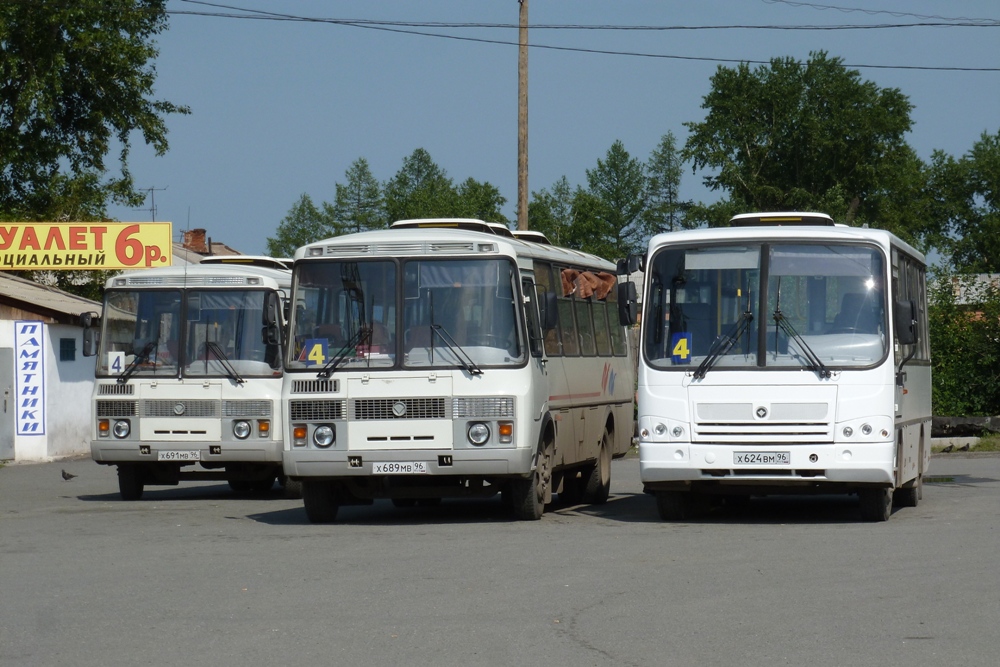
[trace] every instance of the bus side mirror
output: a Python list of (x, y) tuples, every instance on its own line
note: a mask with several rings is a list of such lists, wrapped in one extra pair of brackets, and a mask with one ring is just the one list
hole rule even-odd
[(644, 255), (639, 255), (629, 254), (626, 258), (618, 260), (616, 273), (620, 276), (627, 276), (640, 271), (644, 270)]
[(539, 301), (539, 309), (540, 325), (543, 332), (548, 332), (556, 328), (558, 321), (557, 299), (555, 293), (542, 291), (538, 293)]
[(917, 330), (917, 323), (915, 319), (916, 310), (916, 303), (912, 300), (899, 300), (895, 303), (894, 314), (894, 327), (897, 341), (901, 345), (911, 345), (916, 343), (918, 339)]
[(629, 280), (618, 284), (618, 299), (619, 321), (622, 326), (630, 326), (636, 324), (638, 317), (638, 306), (636, 288), (635, 284)]
[(92, 312), (80, 313), (80, 324), (83, 329), (83, 346), (82, 353), (84, 357), (96, 356), (100, 335), (99, 330), (93, 328), (95, 320), (99, 319), (99, 314)]
[(265, 296), (264, 307), (262, 315), (262, 342), (267, 345), (279, 345), (281, 342), (281, 331), (279, 317), (281, 306), (277, 292), (268, 292)]

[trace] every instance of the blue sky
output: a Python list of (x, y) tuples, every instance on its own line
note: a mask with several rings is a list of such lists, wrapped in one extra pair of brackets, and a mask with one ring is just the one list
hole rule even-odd
[[(380, 182), (391, 178), (415, 149), (424, 148), (456, 183), (470, 177), (494, 184), (508, 200), (503, 212), (513, 220), (517, 193), (517, 46), (424, 36), (335, 24), (234, 19), (174, 13), (158, 42), (156, 98), (190, 106), (192, 115), (168, 117), (170, 152), (159, 158), (135, 137), (129, 164), (138, 188), (155, 188), (155, 220), (174, 222), (175, 239), (183, 228), (205, 228), (210, 237), (246, 253), (263, 253), (265, 241), (303, 192), (317, 202), (334, 200), (335, 185), (354, 161), (363, 156)], [(665, 133), (672, 131), (681, 145), (687, 136), (683, 123), (703, 120), (702, 100), (720, 63), (702, 59), (763, 61), (787, 55), (804, 61), (812, 50), (826, 50), (881, 87), (898, 87), (915, 105), (910, 143), (925, 161), (938, 149), (959, 157), (985, 132), (1000, 132), (1000, 72), (875, 68), (861, 65), (1000, 69), (1000, 5), (993, 0), (828, 0), (808, 3), (770, 0), (529, 0), (529, 18), (532, 26), (820, 26), (955, 23), (954, 19), (992, 19), (996, 25), (834, 30), (719, 29), (636, 31), (532, 28), (529, 39), (535, 45), (681, 57), (673, 58), (605, 54), (533, 48), (529, 56), (529, 188), (534, 191), (549, 187), (564, 174), (574, 187), (618, 139), (634, 157), (645, 161)], [(236, 8), (329, 19), (517, 25), (518, 0), (380, 0), (376, 3), (341, 0), (223, 0), (216, 5), (170, 0), (168, 11), (241, 14)], [(422, 27), (398, 29), (516, 43), (515, 29)], [(716, 198), (688, 168), (681, 182), (681, 197), (709, 202)], [(108, 213), (122, 221), (148, 221), (154, 216), (147, 210), (112, 208)]]

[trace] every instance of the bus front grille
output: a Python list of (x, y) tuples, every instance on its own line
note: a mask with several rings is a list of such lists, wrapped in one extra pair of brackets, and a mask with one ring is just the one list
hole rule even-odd
[(289, 404), (289, 414), (291, 421), (326, 421), (344, 419), (344, 400), (291, 400)]
[(358, 420), (428, 419), (447, 419), (445, 398), (390, 398), (388, 399), (356, 399), (352, 401), (352, 419)]
[(136, 401), (125, 401), (97, 400), (96, 407), (97, 417), (102, 418), (132, 417), (136, 415), (137, 411), (137, 405)]
[(143, 416), (148, 417), (220, 417), (220, 408), (219, 401), (196, 399), (179, 399), (175, 400), (165, 399), (156, 399), (143, 401)]

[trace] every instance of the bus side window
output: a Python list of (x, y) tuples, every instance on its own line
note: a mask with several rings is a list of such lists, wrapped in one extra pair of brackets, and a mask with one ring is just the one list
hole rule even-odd
[(528, 338), (531, 355), (539, 358), (542, 354), (542, 334), (539, 323), (538, 304), (538, 299), (534, 283), (529, 278), (522, 281), (523, 296), (528, 301), (524, 302), (525, 319), (528, 330)]

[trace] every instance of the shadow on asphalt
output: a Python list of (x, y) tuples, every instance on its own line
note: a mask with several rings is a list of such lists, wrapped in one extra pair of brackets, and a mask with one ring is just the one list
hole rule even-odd
[[(782, 496), (755, 497), (737, 504), (721, 505), (694, 519), (678, 522), (664, 522), (658, 516), (655, 500), (650, 494), (633, 493), (629, 494), (615, 494), (603, 505), (565, 504), (556, 499), (546, 510), (541, 522), (565, 523), (594, 518), (623, 523), (661, 523), (666, 525), (717, 524), (767, 525), (778, 524), (852, 524), (861, 522), (857, 497), (848, 495)], [(373, 505), (349, 506), (340, 507), (335, 523), (366, 526), (433, 525), (476, 523), (520, 523), (497, 498), (487, 499), (446, 499), (436, 507), (395, 508), (389, 500), (377, 500)], [(293, 508), (285, 508), (246, 515), (251, 520), (270, 525), (309, 525), (304, 508), (299, 504)]]
[(213, 500), (230, 500), (269, 501), (285, 499), (283, 489), (276, 485), (268, 491), (262, 493), (236, 492), (231, 489), (227, 483), (213, 484), (206, 484), (202, 482), (192, 485), (181, 484), (177, 486), (146, 486), (141, 499), (137, 501), (124, 501), (117, 491), (101, 494), (80, 495), (76, 497), (81, 501), (100, 502), (135, 502), (140, 503), (152, 501), (161, 502), (183, 502)]

